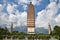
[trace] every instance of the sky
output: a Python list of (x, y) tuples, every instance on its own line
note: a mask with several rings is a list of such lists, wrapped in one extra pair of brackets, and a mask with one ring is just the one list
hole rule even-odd
[(35, 28), (45, 27), (43, 28), (48, 29), (48, 23), (51, 25), (52, 31), (55, 25), (59, 25), (60, 27), (60, 0), (0, 0), (0, 26), (5, 27), (3, 26), (7, 26), (7, 28), (10, 28), (12, 22), (14, 26), (13, 25), (14, 29), (16, 27), (27, 26), (27, 16), (28, 6), (30, 2), (31, 1), (34, 6), (35, 18)]

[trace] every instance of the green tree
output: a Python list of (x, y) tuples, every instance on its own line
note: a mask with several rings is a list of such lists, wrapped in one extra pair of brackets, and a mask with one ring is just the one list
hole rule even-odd
[(60, 26), (55, 26), (54, 29), (51, 34), (53, 35), (51, 36), (55, 36), (54, 37), (59, 39), (60, 37)]
[(6, 35), (7, 30), (3, 28), (0, 28), (0, 38), (1, 38), (4, 36), (2, 35)]

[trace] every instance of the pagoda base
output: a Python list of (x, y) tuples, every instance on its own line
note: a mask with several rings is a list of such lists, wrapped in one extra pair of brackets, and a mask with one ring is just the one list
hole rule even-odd
[(27, 34), (35, 34), (35, 28), (33, 27), (28, 27), (27, 30)]

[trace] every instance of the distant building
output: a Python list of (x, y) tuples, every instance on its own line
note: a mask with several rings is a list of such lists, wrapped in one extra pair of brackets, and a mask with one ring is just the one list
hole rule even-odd
[(11, 25), (11, 34), (13, 31), (13, 22)]
[(28, 7), (28, 11), (27, 18), (27, 33), (30, 34), (34, 34), (35, 32), (35, 18), (34, 11), (34, 7), (31, 1)]
[(51, 26), (48, 22), (48, 33), (51, 34)]
[(11, 34), (13, 31), (13, 23), (11, 23), (11, 25), (9, 29), (8, 29)]

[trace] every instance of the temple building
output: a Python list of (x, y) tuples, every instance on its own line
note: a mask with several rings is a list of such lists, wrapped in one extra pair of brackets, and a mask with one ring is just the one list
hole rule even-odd
[(27, 34), (34, 34), (35, 32), (35, 18), (34, 11), (34, 7), (31, 1), (30, 4), (28, 6), (27, 18)]

